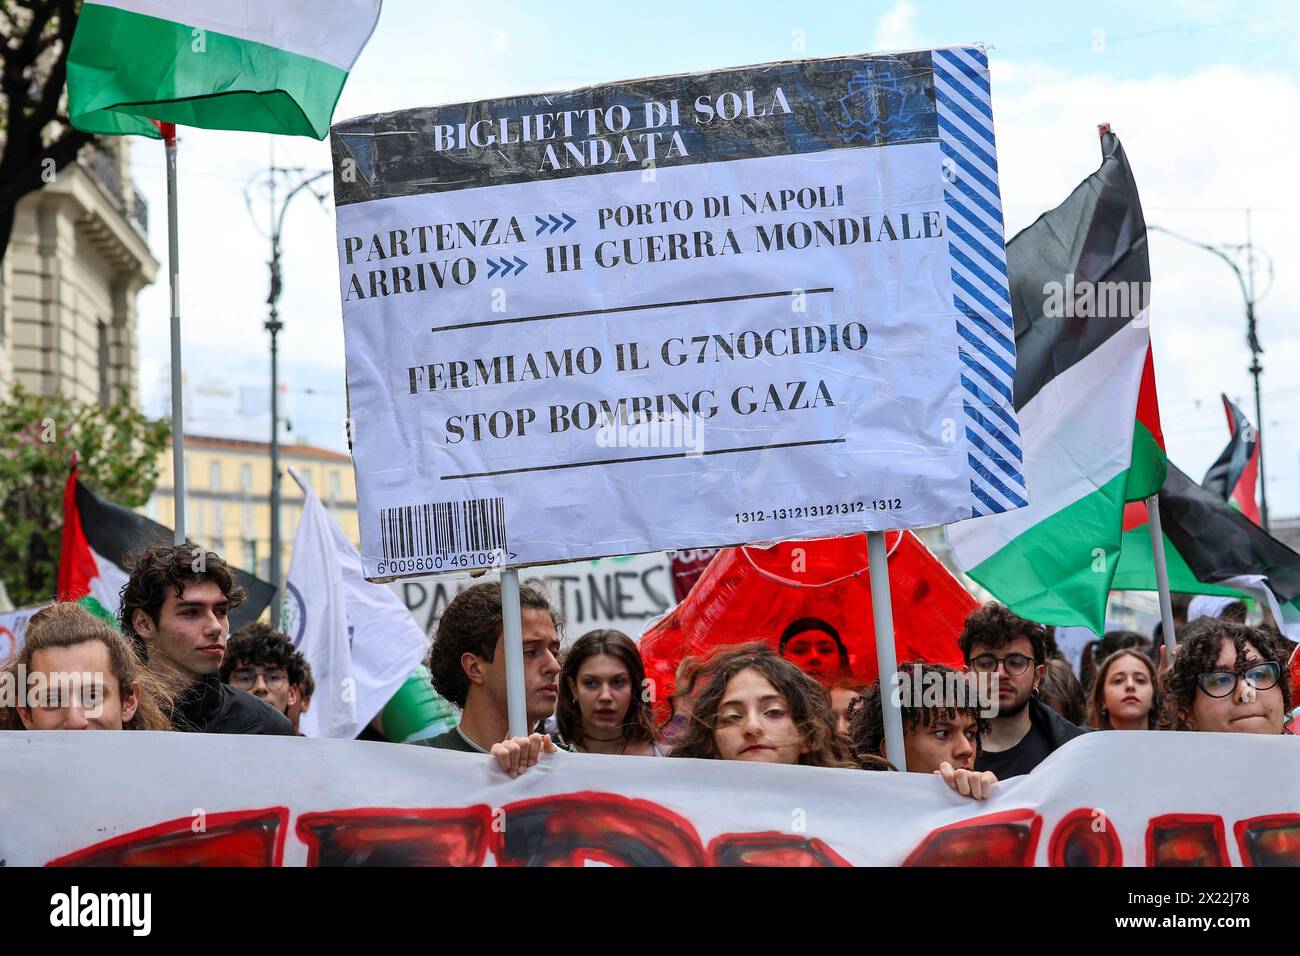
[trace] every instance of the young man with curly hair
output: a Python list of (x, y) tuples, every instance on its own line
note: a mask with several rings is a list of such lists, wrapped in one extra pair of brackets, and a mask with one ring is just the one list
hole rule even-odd
[[(989, 720), (983, 716), (985, 702), (979, 699), (977, 685), (970, 675), (936, 664), (914, 662), (900, 664), (898, 693), (902, 718), (904, 754), (907, 772), (936, 774), (960, 794), (976, 799), (987, 799), (998, 779), (994, 773), (974, 769), (982, 734), (989, 730)], [(893, 770), (886, 742), (881, 686), (878, 679), (850, 709), (850, 733), (854, 754), (864, 770)]]
[[(439, 620), (428, 664), (434, 686), (442, 696), (463, 709), (459, 725), (439, 736), (411, 743), (442, 749), (493, 754), (509, 775), (516, 776), (537, 763), (542, 752), (554, 752), (558, 747), (547, 733), (511, 738), (509, 734), (506, 679), (503, 646), (503, 613), (500, 583), (486, 582), (469, 586), (452, 600)], [(527, 722), (533, 728), (556, 711), (560, 665), (559, 617), (543, 593), (533, 586), (521, 585), (520, 595)]]
[(307, 685), (310, 680), (310, 667), (302, 654), (295, 649), (290, 637), (259, 620), (247, 625), (231, 636), (220, 669), (220, 677), (223, 682), (269, 703), (289, 719), (296, 733)]
[(130, 578), (122, 591), (120, 618), (122, 633), (132, 639), (150, 671), (173, 687), (178, 697), (170, 715), (174, 730), (220, 733), (294, 735), (292, 723), (270, 704), (221, 682), (219, 675), (229, 633), (228, 612), (242, 603), (246, 593), (236, 582), (229, 566), (216, 554), (188, 544), (149, 547), (132, 562)]
[(975, 759), (975, 770), (993, 772), (1000, 780), (1029, 773), (1052, 752), (1086, 730), (1064, 719), (1040, 699), (1040, 686), (1046, 671), (1046, 632), (1042, 625), (1022, 618), (1001, 604), (990, 602), (971, 612), (959, 638), (959, 646), (969, 670), (981, 675), (997, 675), (997, 716), (991, 719), (988, 732), (982, 736), (980, 750)]

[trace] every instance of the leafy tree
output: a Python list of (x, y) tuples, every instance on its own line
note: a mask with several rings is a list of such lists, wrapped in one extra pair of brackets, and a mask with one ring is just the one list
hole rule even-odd
[(41, 188), (55, 172), (75, 160), (81, 147), (95, 140), (95, 136), (73, 128), (68, 121), (65, 90), (67, 58), (82, 0), (0, 0), (0, 263), (3, 259), (13, 231), (16, 204), (26, 195)]
[(8, 401), (0, 402), (0, 567), (0, 575), (15, 606), (22, 606), (51, 598), (55, 594), (63, 519), (63, 492), (74, 452), (79, 458), (79, 479), (107, 499), (132, 509), (146, 503), (158, 481), (158, 461), (170, 438), (170, 423), (148, 419), (138, 411), (124, 388), (118, 401), (105, 407), (64, 398), (34, 395), (16, 384)]

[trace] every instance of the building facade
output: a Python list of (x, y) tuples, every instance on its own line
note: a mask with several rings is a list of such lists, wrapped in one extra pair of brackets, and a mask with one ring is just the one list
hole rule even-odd
[(0, 393), (6, 393), (15, 381), (37, 394), (58, 394), (87, 403), (106, 404), (119, 398), (119, 388), (126, 387), (138, 403), (137, 293), (156, 278), (159, 266), (147, 243), (147, 206), (131, 181), (126, 142), (110, 138), (83, 148), (78, 161), (58, 171), (47, 185), (19, 201), (13, 232), (0, 275)]
[[(264, 579), (270, 579), (271, 516), (270, 495), (271, 475), (269, 443), (188, 434), (184, 441), (187, 507), (186, 529), (188, 538), (220, 555), (233, 564)], [(350, 541), (360, 543), (354, 473), (349, 455), (305, 444), (281, 444), (281, 574), (287, 574), (304, 495), (287, 470), (292, 468), (306, 480)], [(160, 461), (158, 486), (150, 500), (140, 511), (164, 525), (175, 528), (175, 500), (171, 449), (169, 445)]]

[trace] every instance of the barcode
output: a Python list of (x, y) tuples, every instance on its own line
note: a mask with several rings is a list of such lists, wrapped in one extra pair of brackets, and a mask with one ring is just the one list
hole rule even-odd
[(465, 552), (506, 551), (505, 514), (504, 498), (497, 497), (401, 506), (380, 509), (381, 544), (385, 562), (405, 558), (444, 556)]

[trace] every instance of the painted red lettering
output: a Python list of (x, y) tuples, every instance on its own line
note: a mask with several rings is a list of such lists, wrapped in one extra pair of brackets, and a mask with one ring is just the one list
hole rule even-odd
[(308, 849), (308, 866), (448, 866), (477, 867), (483, 865), (491, 821), (491, 809), (484, 804), (463, 809), (356, 809), (304, 814), (298, 818), (296, 832)]
[(974, 866), (1003, 867), (1032, 866), (1042, 824), (1042, 817), (1028, 808), (985, 815), (958, 822), (932, 831), (912, 852), (904, 862), (903, 866)]
[[(1122, 847), (1121, 842), (1109, 819), (1088, 808), (1079, 808), (1066, 814), (1055, 827), (1048, 849), (1048, 863), (1054, 867), (1122, 867)], [(1099, 818), (1102, 824), (1100, 830), (1096, 825)]]
[(222, 866), (244, 867), (281, 865), (289, 811), (282, 806), (267, 809), (218, 813), (180, 818), (118, 836), (51, 861), (48, 866)]
[(1146, 864), (1151, 867), (1200, 867), (1229, 865), (1223, 821), (1220, 816), (1199, 814), (1167, 814), (1150, 819), (1146, 837)]
[(707, 854), (710, 866), (850, 867), (849, 863), (819, 839), (774, 832), (760, 833), (735, 833), (719, 836), (709, 843)]
[(1235, 825), (1234, 831), (1244, 866), (1300, 866), (1300, 814), (1290, 813), (1257, 817), (1240, 821)]
[(622, 866), (701, 866), (704, 862), (700, 841), (690, 821), (649, 801), (602, 793), (583, 792), (517, 802), (506, 806), (506, 826), (494, 851), (498, 866), (580, 866), (589, 861)]

